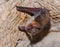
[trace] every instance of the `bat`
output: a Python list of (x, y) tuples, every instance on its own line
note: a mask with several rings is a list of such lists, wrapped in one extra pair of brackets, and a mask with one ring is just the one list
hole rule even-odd
[[(49, 10), (44, 7), (45, 8), (34, 8), (28, 7), (16, 6), (17, 11), (24, 12), (30, 14), (31, 18), (27, 21), (29, 23), (23, 26), (18, 26), (18, 29), (23, 32), (25, 32), (28, 37), (28, 38), (31, 42), (31, 44), (34, 44), (42, 40), (49, 32), (50, 26), (51, 28), (50, 17), (49, 18), (50, 14)], [(30, 22), (29, 22), (32, 18), (33, 20)]]

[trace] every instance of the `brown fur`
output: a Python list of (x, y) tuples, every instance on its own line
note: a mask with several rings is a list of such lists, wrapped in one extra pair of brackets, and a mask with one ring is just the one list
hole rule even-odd
[[(19, 26), (18, 28), (19, 28), (19, 30), (25, 32), (28, 37), (28, 38), (31, 41), (31, 44), (34, 44), (40, 41), (47, 35), (51, 26), (51, 24), (50, 24), (50, 18), (49, 15), (50, 15), (49, 11), (46, 8), (41, 8), (38, 10), (37, 9), (34, 9), (33, 11), (32, 8), (30, 8), (31, 9), (29, 12), (30, 13), (30, 11), (31, 11), (31, 13), (34, 12), (33, 14), (37, 13), (36, 14), (40, 14), (36, 16), (36, 15), (32, 15), (35, 16), (35, 20), (32, 23), (29, 23), (28, 25), (25, 26)], [(27, 10), (23, 11), (24, 12), (29, 9), (28, 8), (27, 9), (25, 8)], [(34, 10), (36, 10), (36, 11), (34, 11)], [(31, 10), (32, 10), (32, 11)], [(40, 13), (39, 13), (40, 12)]]

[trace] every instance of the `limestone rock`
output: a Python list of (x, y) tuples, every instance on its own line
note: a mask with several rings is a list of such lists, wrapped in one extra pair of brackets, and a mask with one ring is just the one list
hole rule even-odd
[(27, 37), (25, 33), (19, 31), (18, 28), (19, 25), (23, 25), (27, 23), (26, 22), (30, 17), (28, 14), (20, 12), (17, 11), (15, 6), (17, 5), (21, 6), (30, 7), (37, 7), (35, 8), (41, 7), (45, 7), (50, 10), (51, 16), (50, 14), (51, 22), (51, 27), (50, 32), (43, 40), (38, 43), (32, 46), (35, 47), (60, 47), (59, 43), (60, 45), (60, 31), (59, 33), (60, 29), (60, 0), (0, 0), (0, 47), (26, 47), (30, 45), (29, 42), (30, 44), (30, 42)]

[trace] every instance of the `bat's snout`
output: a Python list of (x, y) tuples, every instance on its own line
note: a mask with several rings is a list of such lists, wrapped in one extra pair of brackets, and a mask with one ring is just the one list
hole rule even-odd
[(21, 31), (25, 31), (25, 26), (18, 26), (18, 29)]

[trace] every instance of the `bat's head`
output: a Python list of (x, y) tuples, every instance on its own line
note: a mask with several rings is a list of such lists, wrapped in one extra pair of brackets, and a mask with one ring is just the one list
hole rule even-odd
[(50, 20), (49, 16), (50, 14), (48, 9), (44, 8), (39, 8), (41, 9), (37, 8), (33, 8), (23, 7), (18, 7), (17, 10), (19, 8), (18, 12), (19, 11), (25, 12), (32, 13), (35, 18), (34, 21), (24, 26), (19, 26), (18, 29), (23, 32), (25, 32), (32, 44), (33, 42), (33, 44), (43, 39), (44, 36), (46, 36), (50, 28)]

